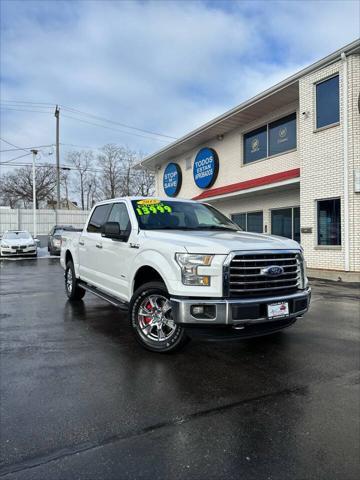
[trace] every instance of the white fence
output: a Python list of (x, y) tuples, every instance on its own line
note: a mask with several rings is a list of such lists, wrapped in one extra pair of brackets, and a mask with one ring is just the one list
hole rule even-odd
[[(89, 211), (75, 210), (62, 210), (40, 209), (36, 211), (37, 225), (37, 235), (47, 235), (53, 226), (57, 224), (62, 225), (72, 225), (79, 228), (83, 227), (88, 217)], [(0, 234), (9, 229), (17, 229), (26, 230), (33, 234), (33, 211), (30, 209), (0, 209)]]

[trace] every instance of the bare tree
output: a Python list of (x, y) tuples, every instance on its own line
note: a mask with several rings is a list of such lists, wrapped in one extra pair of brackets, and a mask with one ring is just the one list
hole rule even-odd
[(67, 160), (73, 164), (76, 170), (77, 178), (75, 188), (80, 194), (81, 206), (82, 210), (85, 210), (85, 198), (89, 183), (90, 174), (89, 169), (90, 171), (93, 165), (93, 160), (94, 156), (92, 151), (72, 151), (67, 155)]
[(152, 174), (145, 170), (137, 170), (133, 167), (139, 162), (141, 155), (125, 147), (110, 144), (104, 146), (98, 156), (98, 166), (101, 171), (99, 190), (103, 198), (114, 198), (118, 196), (123, 196), (140, 195), (144, 196), (151, 195), (154, 190), (154, 179)]
[(114, 198), (117, 196), (120, 189), (122, 173), (121, 156), (121, 148), (113, 144), (106, 144), (101, 150), (101, 152), (98, 156), (98, 165), (101, 171), (99, 180), (100, 182), (99, 188), (103, 198)]
[[(62, 170), (60, 174), (60, 179), (61, 185), (65, 191), (65, 195), (64, 199), (66, 204), (66, 208), (69, 209), (69, 186), (70, 180), (69, 171), (66, 171)], [(57, 208), (61, 208), (60, 206)]]
[[(22, 167), (13, 172), (1, 176), (0, 181), (0, 193), (2, 197), (9, 200), (10, 205), (19, 201), (23, 202), (25, 208), (32, 204), (33, 194), (32, 167)], [(36, 192), (36, 206), (38, 207), (40, 201), (49, 200), (53, 198), (56, 184), (56, 172), (52, 165), (46, 165), (41, 167), (37, 167), (35, 172)]]

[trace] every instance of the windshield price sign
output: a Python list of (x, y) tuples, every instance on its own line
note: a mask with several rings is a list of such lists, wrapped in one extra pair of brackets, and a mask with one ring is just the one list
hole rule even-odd
[(172, 208), (159, 200), (155, 199), (145, 199), (147, 200), (143, 200), (137, 201), (136, 206), (136, 211), (140, 216), (143, 215), (170, 213), (172, 212)]
[(182, 173), (180, 168), (178, 164), (173, 163), (169, 163), (166, 167), (164, 172), (163, 181), (163, 186), (165, 194), (170, 197), (175, 197), (179, 192), (181, 187), (182, 181)]
[(193, 173), (195, 183), (198, 187), (203, 189), (211, 187), (214, 183), (217, 177), (219, 166), (219, 160), (216, 151), (210, 148), (202, 148), (197, 154), (194, 162)]

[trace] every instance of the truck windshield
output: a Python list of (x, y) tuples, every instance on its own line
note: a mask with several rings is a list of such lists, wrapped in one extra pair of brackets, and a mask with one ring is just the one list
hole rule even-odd
[(141, 200), (133, 200), (132, 203), (139, 225), (140, 229), (149, 230), (223, 230), (238, 231), (242, 229), (235, 224), (228, 218), (211, 206), (199, 203), (176, 201), (161, 201), (157, 199), (145, 199)]

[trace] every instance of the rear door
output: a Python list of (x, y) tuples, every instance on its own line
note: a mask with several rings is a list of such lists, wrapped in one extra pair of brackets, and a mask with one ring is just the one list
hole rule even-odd
[(95, 206), (89, 221), (79, 240), (79, 274), (81, 279), (93, 285), (101, 287), (101, 283), (102, 245), (101, 228), (106, 221), (112, 206), (113, 205), (110, 203)]
[(112, 295), (127, 301), (129, 278), (129, 273), (131, 265), (138, 250), (131, 248), (131, 244), (136, 241), (137, 230), (132, 231), (131, 223), (126, 203), (124, 202), (115, 202), (112, 206), (107, 222), (118, 222), (121, 231), (129, 231), (129, 237), (127, 241), (120, 241), (120, 240), (102, 237), (101, 262), (101, 273), (103, 288)]

